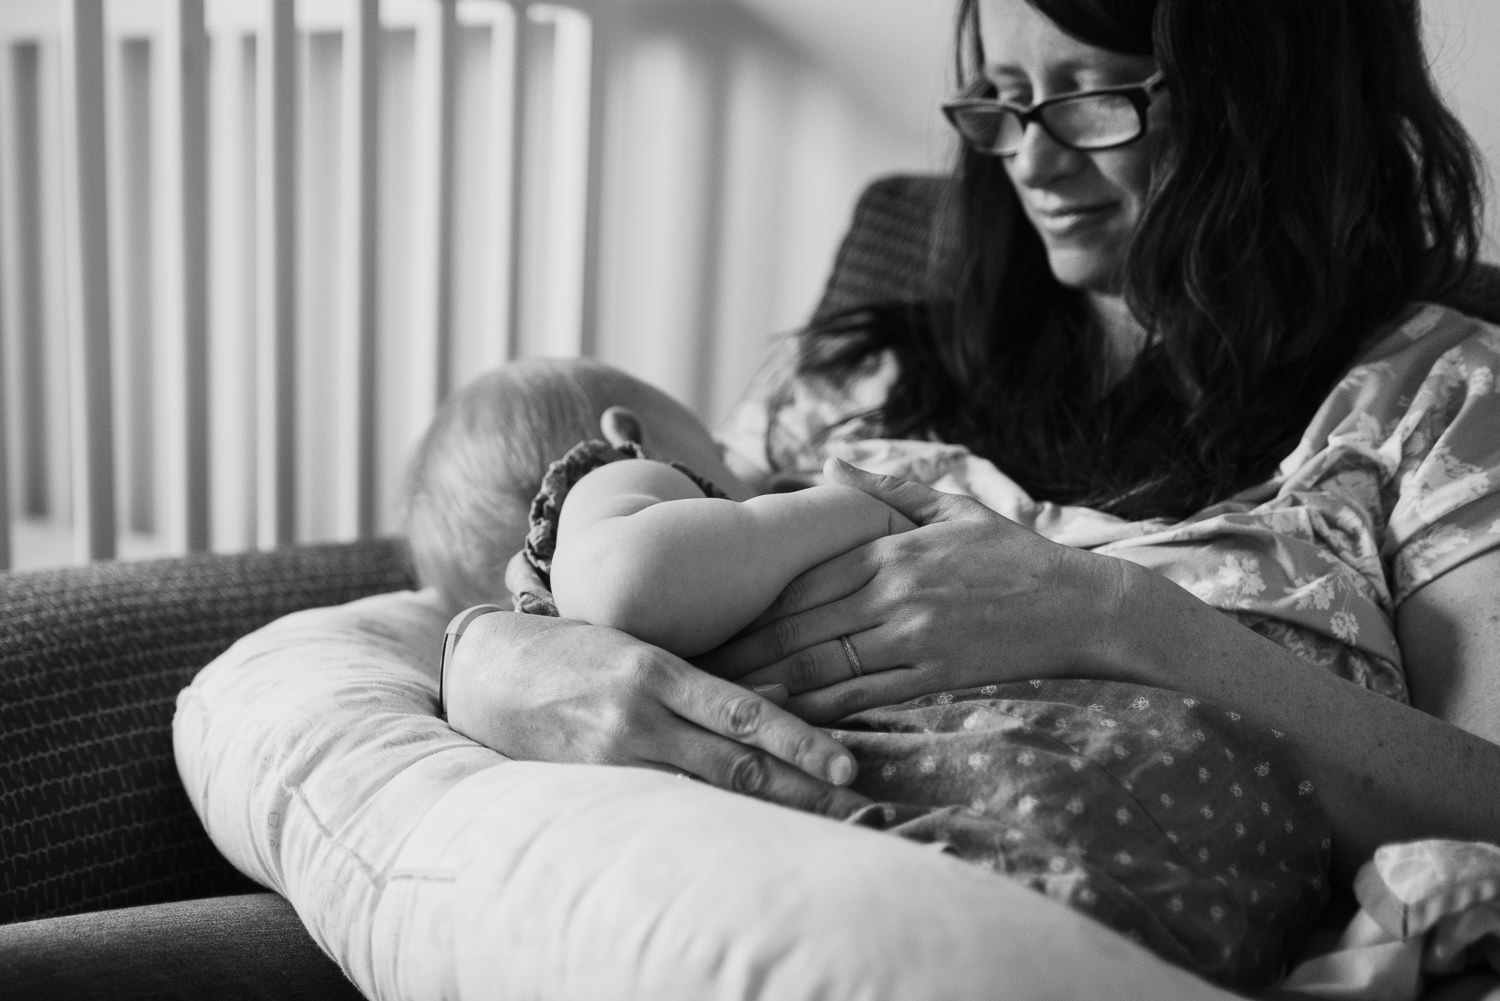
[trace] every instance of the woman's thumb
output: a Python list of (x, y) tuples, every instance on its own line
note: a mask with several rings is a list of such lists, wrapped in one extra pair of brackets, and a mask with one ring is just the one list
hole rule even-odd
[(919, 526), (948, 521), (969, 520), (982, 514), (985, 509), (970, 498), (939, 491), (914, 481), (862, 470), (838, 458), (830, 458), (825, 463), (824, 474), (829, 482), (855, 488), (880, 500)]

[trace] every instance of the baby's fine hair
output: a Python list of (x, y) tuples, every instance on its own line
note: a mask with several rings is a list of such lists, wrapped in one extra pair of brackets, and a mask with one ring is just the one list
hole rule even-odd
[(633, 377), (602, 363), (586, 359), (513, 361), (462, 386), (445, 399), (413, 455), (402, 498), (403, 514), (415, 572), (421, 585), (437, 587), (452, 606), (463, 606), (486, 602), (505, 603), (504, 567), (522, 546), (528, 527), (529, 508), (549, 464), (582, 439), (600, 437), (599, 416), (604, 408), (615, 403), (629, 405), (653, 389)]

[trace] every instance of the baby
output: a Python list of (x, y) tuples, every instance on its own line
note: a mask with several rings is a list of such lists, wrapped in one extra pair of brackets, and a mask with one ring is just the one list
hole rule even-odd
[(520, 361), (475, 380), (448, 399), (419, 447), (407, 485), (407, 527), (418, 575), (455, 605), (474, 605), (505, 593), (505, 564), (526, 542), (531, 511), (549, 465), (579, 442), (598, 437), (601, 412), (618, 440), (638, 442), (653, 459), (633, 458), (606, 445), (578, 450), (565, 485), (552, 487), (559, 512), (548, 526), (541, 564), (550, 575), (551, 594), (561, 615), (621, 629), (681, 656), (690, 657), (718, 647), (751, 622), (802, 571), (885, 534), (914, 527), (905, 518), (857, 489), (828, 485), (758, 496), (729, 470), (707, 430), (681, 404), (647, 384), (595, 361)]
[[(1021, 681), (937, 694), (849, 716), (833, 732), (859, 761), (855, 789), (876, 802), (852, 820), (935, 845), (1081, 909), (1180, 964), (1236, 989), (1262, 986), (1276, 979), (1325, 899), (1329, 831), (1315, 797), (1274, 734), (1199, 700), (1144, 686), (1093, 680)], [(706, 430), (683, 406), (646, 384), (593, 361), (515, 362), (464, 387), (447, 400), (417, 452), (406, 496), (410, 539), (419, 576), (458, 605), (492, 601), (506, 592), (505, 565), (523, 545), (538, 585), (518, 606), (619, 628), (685, 658), (712, 650), (751, 624), (798, 574), (842, 552), (914, 526), (890, 507), (854, 489), (830, 485), (761, 496), (732, 474)]]

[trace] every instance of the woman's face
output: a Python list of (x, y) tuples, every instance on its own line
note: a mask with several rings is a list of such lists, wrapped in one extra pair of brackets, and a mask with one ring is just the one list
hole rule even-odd
[[(1003, 162), (1027, 217), (1045, 245), (1052, 271), (1062, 285), (1096, 293), (1115, 294), (1119, 289), (1126, 248), (1144, 208), (1154, 154), (1159, 143), (1162, 99), (1158, 97), (1151, 107), (1149, 131), (1142, 141), (1105, 151), (1083, 152), (1062, 147), (1035, 122), (1027, 128), (1020, 152)], [(1024, 0), (978, 0), (980, 37), (985, 57), (985, 73), (996, 89), (997, 98), (1026, 108), (1044, 99), (1084, 90), (1142, 82), (1157, 70), (1151, 57), (1126, 55), (1094, 47), (1070, 37)]]

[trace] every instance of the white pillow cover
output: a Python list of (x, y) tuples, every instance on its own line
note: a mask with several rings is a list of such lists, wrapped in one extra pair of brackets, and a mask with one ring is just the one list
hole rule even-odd
[(647, 770), (515, 762), (457, 735), (436, 717), (436, 661), (446, 617), (428, 593), (402, 592), (290, 615), (243, 639), (201, 672), (180, 697), (174, 726), (177, 762), (189, 795), (217, 846), (242, 872), (289, 898), (319, 943), (369, 997), (578, 1001), (701, 999), (945, 999), (1230, 998), (1086, 917), (1006, 880), (894, 836), (839, 824)]

